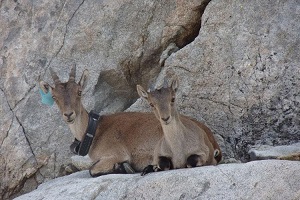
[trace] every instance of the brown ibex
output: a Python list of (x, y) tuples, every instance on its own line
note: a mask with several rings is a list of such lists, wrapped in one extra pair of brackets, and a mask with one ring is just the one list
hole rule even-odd
[[(90, 173), (92, 177), (114, 173), (120, 173), (115, 167), (127, 162), (135, 171), (142, 171), (143, 168), (151, 163), (153, 158), (153, 148), (162, 136), (162, 130), (160, 125), (152, 113), (125, 112), (121, 113), (101, 116), (101, 119), (98, 124), (93, 141), (90, 147), (88, 154), (94, 163), (94, 165), (89, 169)], [(86, 85), (88, 74), (88, 70), (84, 71), (78, 84), (75, 81), (76, 68), (73, 67), (68, 81), (64, 83), (61, 82), (55, 72), (50, 69), (51, 75), (54, 82), (54, 87), (43, 81), (40, 82), (40, 86), (44, 93), (51, 92), (54, 99), (59, 108), (64, 120), (68, 125), (72, 133), (77, 140), (81, 141), (84, 139), (88, 124), (89, 118), (88, 112), (86, 110), (83, 106), (81, 100), (82, 91)], [(121, 173), (126, 173), (123, 169)]]
[(212, 133), (208, 127), (201, 123), (179, 114), (175, 105), (175, 96), (178, 85), (177, 76), (172, 82), (170, 87), (167, 86), (167, 81), (165, 77), (164, 86), (158, 89), (151, 90), (148, 92), (139, 85), (137, 85), (137, 89), (138, 93), (142, 98), (146, 99), (152, 108), (156, 117), (160, 121), (164, 135), (157, 145), (154, 152), (154, 159), (152, 165), (147, 166), (142, 174), (144, 174), (155, 171), (167, 170), (173, 168), (193, 167), (207, 165), (215, 165), (220, 161), (222, 156), (219, 146), (215, 140)]

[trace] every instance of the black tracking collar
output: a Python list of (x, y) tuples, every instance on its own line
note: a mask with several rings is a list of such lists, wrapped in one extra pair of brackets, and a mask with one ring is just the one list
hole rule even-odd
[(72, 152), (81, 156), (84, 156), (88, 154), (90, 147), (94, 138), (98, 123), (100, 120), (100, 115), (96, 113), (96, 112), (92, 110), (89, 114), (89, 119), (87, 128), (85, 136), (82, 142), (78, 141), (75, 137), (75, 140), (70, 147), (70, 148)]

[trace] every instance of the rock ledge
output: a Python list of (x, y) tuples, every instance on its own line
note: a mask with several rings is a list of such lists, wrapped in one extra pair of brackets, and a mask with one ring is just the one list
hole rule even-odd
[(300, 165), (298, 161), (267, 160), (263, 161), (255, 161), (243, 164), (227, 164), (189, 169), (182, 169), (150, 174), (143, 177), (138, 174), (132, 175), (108, 175), (96, 178), (91, 178), (86, 170), (67, 176), (55, 179), (42, 184), (36, 190), (15, 199), (17, 200), (48, 199), (64, 200), (73, 199), (174, 199), (208, 199), (213, 200), (226, 199), (230, 200), (237, 199), (270, 199), (274, 200), (278, 199), (293, 200), (300, 199)]

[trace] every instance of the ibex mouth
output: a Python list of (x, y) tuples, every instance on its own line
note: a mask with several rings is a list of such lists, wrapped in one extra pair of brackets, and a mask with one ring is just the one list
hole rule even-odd
[(165, 121), (167, 122), (163, 122), (165, 126), (166, 125), (169, 125), (170, 123), (170, 121)]
[(75, 121), (75, 119), (69, 119), (71, 120), (67, 120), (68, 125), (69, 124), (73, 124)]
[(161, 120), (164, 125), (168, 125), (172, 120), (170, 116), (169, 117), (163, 118), (161, 118)]

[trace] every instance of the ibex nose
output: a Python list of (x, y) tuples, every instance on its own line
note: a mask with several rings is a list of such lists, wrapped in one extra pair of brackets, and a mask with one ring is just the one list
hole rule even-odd
[(164, 121), (167, 122), (169, 120), (170, 116), (169, 116), (165, 118), (160, 118)]
[(68, 118), (70, 118), (73, 114), (75, 112), (72, 112), (68, 113), (64, 113), (64, 117), (65, 116)]

